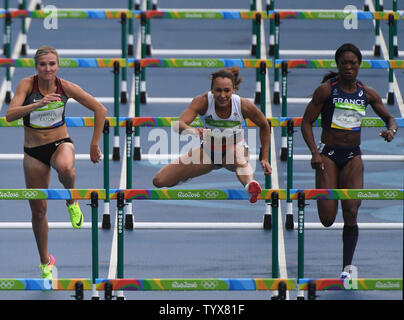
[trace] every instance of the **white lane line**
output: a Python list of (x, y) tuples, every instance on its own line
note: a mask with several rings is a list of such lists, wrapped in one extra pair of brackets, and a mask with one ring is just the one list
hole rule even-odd
[[(108, 279), (115, 279), (117, 274), (117, 241), (118, 237), (117, 226), (117, 210), (115, 210), (115, 216), (114, 229), (111, 248), (109, 269), (108, 274)], [(124, 146), (124, 152), (122, 158), (122, 163), (120, 181), (120, 189), (126, 189), (126, 168), (127, 164), (126, 149)], [(128, 117), (134, 117), (135, 111), (135, 85), (134, 76), (133, 74), (131, 92), (129, 98), (129, 108)], [(141, 55), (141, 43), (140, 30), (139, 30), (137, 38), (138, 39), (135, 54), (136, 58), (139, 58)], [(118, 297), (124, 297), (123, 291), (118, 291)], [(145, 4), (143, 2), (143, 7)]]
[[(278, 240), (279, 270), (279, 274), (280, 278), (288, 279), (285, 247), (283, 227), (282, 210), (282, 206), (280, 201), (278, 211)], [(271, 177), (272, 181), (272, 189), (279, 189), (279, 177), (278, 175), (277, 160), (276, 143), (273, 132), (271, 134), (271, 141), (270, 145), (271, 151), (271, 161), (272, 173)], [(266, 100), (265, 113), (266, 117), (272, 117), (272, 109), (270, 89), (270, 84), (268, 72), (266, 72), (266, 94), (265, 98)], [(261, 51), (263, 59), (267, 59), (266, 44), (265, 37), (261, 37)], [(262, 1), (257, 1), (257, 11), (262, 11)], [(261, 34), (265, 34), (264, 25), (265, 24), (261, 24)], [(289, 290), (286, 293), (286, 299), (289, 300)]]

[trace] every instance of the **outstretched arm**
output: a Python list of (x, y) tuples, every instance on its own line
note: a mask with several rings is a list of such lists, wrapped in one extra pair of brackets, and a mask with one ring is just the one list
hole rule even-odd
[(307, 106), (303, 118), (301, 128), (302, 135), (312, 155), (311, 163), (312, 169), (319, 169), (324, 170), (324, 166), (322, 158), (319, 153), (315, 141), (312, 128), (313, 128), (313, 124), (317, 119), (320, 114), (323, 107), (324, 103), (330, 94), (330, 86), (328, 83), (324, 83), (317, 88), (314, 93), (312, 99)]
[(271, 166), (269, 162), (270, 142), (271, 129), (269, 124), (263, 113), (252, 103), (249, 100), (242, 98), (241, 103), (243, 115), (244, 118), (247, 118), (254, 122), (259, 128), (259, 134), (261, 146), (261, 151), (262, 155), (261, 164), (265, 175), (269, 175), (273, 172)]
[(65, 91), (69, 98), (72, 98), (87, 108), (94, 112), (94, 129), (93, 134), (90, 145), (90, 158), (93, 163), (100, 162), (102, 154), (99, 147), (99, 143), (101, 138), (106, 116), (106, 108), (100, 103), (91, 95), (83, 90), (82, 88), (75, 84), (68, 81), (64, 80), (62, 85)]
[(198, 136), (202, 139), (203, 137), (203, 128), (199, 128), (191, 127), (190, 125), (195, 119), (199, 114), (204, 114), (206, 111), (208, 103), (206, 93), (195, 97), (190, 104), (182, 113), (179, 118), (178, 127), (179, 133), (186, 131), (186, 133), (192, 133)]
[(385, 123), (387, 129), (382, 130), (379, 134), (385, 141), (389, 142), (393, 140), (398, 127), (395, 119), (391, 115), (387, 109), (384, 105), (381, 98), (374, 89), (369, 87), (365, 87), (365, 91), (367, 95), (369, 103), (375, 112)]

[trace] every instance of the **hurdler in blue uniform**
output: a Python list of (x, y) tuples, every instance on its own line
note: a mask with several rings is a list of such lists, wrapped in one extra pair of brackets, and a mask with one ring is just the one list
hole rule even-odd
[[(315, 91), (305, 111), (301, 128), (303, 137), (312, 155), (311, 165), (315, 172), (316, 189), (363, 189), (363, 164), (361, 156), (360, 144), (361, 122), (365, 114), (366, 107), (370, 105), (375, 112), (386, 124), (387, 129), (381, 131), (379, 135), (389, 143), (394, 137), (397, 130), (397, 123), (383, 104), (382, 100), (375, 90), (362, 84), (357, 80), (357, 76), (362, 58), (361, 52), (355, 45), (347, 43), (337, 49), (335, 55), (338, 73), (332, 72), (324, 77), (323, 82)], [(343, 257), (341, 278), (348, 278), (356, 269), (351, 265), (358, 238), (357, 214), (362, 200), (342, 200), (341, 205), (344, 222), (343, 235)], [(318, 200), (317, 205), (319, 217), (322, 224), (327, 227), (331, 226), (334, 222), (338, 211), (338, 200)], [(312, 127), (321, 113), (322, 125), (321, 141), (318, 147), (315, 142)]]
[[(334, 130), (342, 132), (353, 131), (358, 133), (361, 129), (361, 123), (362, 119), (365, 115), (366, 108), (368, 104), (367, 96), (364, 91), (364, 87), (362, 83), (357, 80), (356, 87), (357, 85), (356, 91), (352, 93), (344, 92), (339, 85), (339, 81), (337, 78), (333, 78), (328, 80), (331, 87), (331, 94), (321, 111), (322, 126), (323, 130)], [(336, 145), (327, 145), (320, 141), (319, 152), (333, 161), (340, 170), (351, 160), (356, 156), (361, 155), (361, 151), (359, 145), (347, 147)]]

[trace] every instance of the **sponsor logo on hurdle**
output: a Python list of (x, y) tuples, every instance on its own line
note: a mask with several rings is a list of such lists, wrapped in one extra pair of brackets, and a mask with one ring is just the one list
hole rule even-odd
[(201, 196), (200, 192), (180, 192), (182, 191), (178, 192), (178, 194), (177, 194), (179, 198), (200, 198)]
[(400, 289), (401, 287), (400, 282), (384, 281), (377, 281), (375, 284), (375, 288), (380, 289)]
[(200, 61), (184, 61), (183, 65), (185, 66), (200, 67), (202, 66), (202, 62)]
[(380, 196), (379, 192), (373, 193), (369, 191), (370, 192), (358, 192), (357, 196), (359, 196), (357, 197), (363, 199), (370, 198), (380, 198)]
[(9, 192), (0, 192), (0, 198), (6, 199), (19, 198), (19, 193), (17, 192), (13, 192), (7, 191)]
[(196, 282), (178, 281), (174, 281), (171, 285), (172, 288), (177, 289), (182, 289), (191, 288), (195, 289), (199, 286), (198, 285)]
[(187, 12), (186, 14), (185, 12), (185, 17), (189, 19), (199, 19), (203, 18), (203, 17), (202, 13), (191, 13)]

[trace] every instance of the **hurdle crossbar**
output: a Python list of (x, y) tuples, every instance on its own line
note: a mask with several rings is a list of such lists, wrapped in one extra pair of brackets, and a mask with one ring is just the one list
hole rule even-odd
[(380, 290), (384, 291), (389, 290), (403, 290), (403, 278), (370, 278), (335, 279), (326, 279), (328, 278), (320, 279), (308, 279), (304, 278), (298, 280), (298, 290), (309, 290), (309, 284), (311, 283), (315, 285), (315, 289), (320, 291), (327, 290)]
[[(348, 17), (352, 17), (352, 13), (339, 10), (273, 10), (268, 12), (264, 11), (258, 11), (242, 10), (238, 11), (232, 10), (220, 10), (215, 11), (211, 10), (164, 10), (149, 10), (145, 11), (137, 10), (115, 9), (106, 10), (100, 9), (74, 9), (68, 8), (55, 10), (53, 13), (54, 17), (65, 19), (120, 19), (123, 14), (126, 14), (127, 18), (141, 19), (142, 13), (149, 19), (232, 19), (246, 19), (250, 20), (255, 19), (258, 14), (264, 19), (274, 19), (277, 13), (281, 19), (329, 20), (343, 20)], [(393, 15), (395, 20), (400, 20), (404, 19), (404, 14), (396, 11), (357, 11), (356, 16), (358, 20), (388, 20), (390, 15)], [(12, 18), (22, 18), (45, 19), (52, 12), (41, 10), (28, 10), (10, 9), (6, 10), (2, 9), (0, 12), (0, 19), (4, 19), (7, 11), (10, 13)]]
[[(109, 127), (126, 127), (127, 121), (131, 121), (133, 127), (171, 127), (178, 121), (179, 117), (105, 117), (109, 122)], [(266, 120), (270, 123), (272, 127), (287, 127), (289, 121), (292, 121), (294, 127), (300, 127), (302, 122), (302, 117), (271, 117)], [(94, 117), (66, 117), (65, 122), (68, 127), (94, 127)], [(361, 127), (385, 127), (385, 124), (383, 120), (377, 117), (363, 117)], [(0, 127), (22, 127), (24, 126), (22, 118), (20, 119), (8, 122), (5, 117), (0, 117)], [(203, 125), (199, 117), (198, 117), (189, 125), (195, 127), (201, 127)], [(257, 127), (250, 119), (246, 119), (244, 123), (244, 127)], [(404, 127), (404, 118), (395, 118), (396, 121), (399, 128)], [(321, 127), (321, 118), (319, 118), (313, 123), (313, 127)]]
[[(286, 286), (286, 290), (292, 290), (296, 289), (296, 279), (268, 278), (201, 278), (195, 279), (191, 278), (163, 279), (131, 279), (127, 278), (119, 279), (104, 279), (96, 278), (96, 290), (105, 290), (105, 285), (108, 283), (112, 285), (112, 290), (145, 291), (247, 291), (269, 291), (278, 290), (279, 282), (284, 282)], [(14, 279), (4, 278), (0, 280), (0, 290), (42, 290), (46, 291), (63, 290), (75, 290), (75, 284), (80, 281), (83, 285), (83, 290), (92, 290), (92, 284), (91, 279), (82, 278), (72, 279), (56, 279), (18, 278)]]
[[(242, 68), (260, 68), (260, 63), (264, 62), (266, 67), (280, 69), (283, 61), (287, 63), (288, 68), (321, 69), (336, 68), (335, 60), (331, 59), (275, 59), (274, 65), (272, 60), (267, 59), (231, 58), (210, 59), (202, 58), (177, 58), (173, 59), (167, 58), (148, 58), (138, 59), (130, 58), (126, 59), (118, 58), (60, 58), (60, 67), (65, 68), (112, 68), (115, 61), (119, 63), (120, 67), (133, 67), (135, 62), (139, 61), (142, 68), (156, 67), (163, 68), (220, 68), (236, 66)], [(369, 59), (364, 59), (361, 64), (361, 69), (404, 69), (404, 60), (396, 59), (383, 60)], [(14, 59), (8, 58), (0, 58), (0, 67), (35, 68), (34, 60), (30, 58), (18, 58)]]
[[(109, 192), (110, 199), (117, 199), (117, 194), (122, 193), (125, 200), (248, 200), (247, 192), (243, 189), (110, 189)], [(290, 199), (294, 200), (298, 200), (299, 193), (305, 194), (305, 200), (347, 200), (351, 199), (370, 200), (404, 200), (404, 189), (288, 189), (263, 189), (258, 198), (260, 200), (271, 200), (272, 194), (277, 193), (281, 201), (287, 199), (287, 190), (290, 194)], [(96, 192), (99, 200), (106, 199), (106, 189), (0, 189), (0, 200), (86, 200), (91, 199), (91, 193)]]

